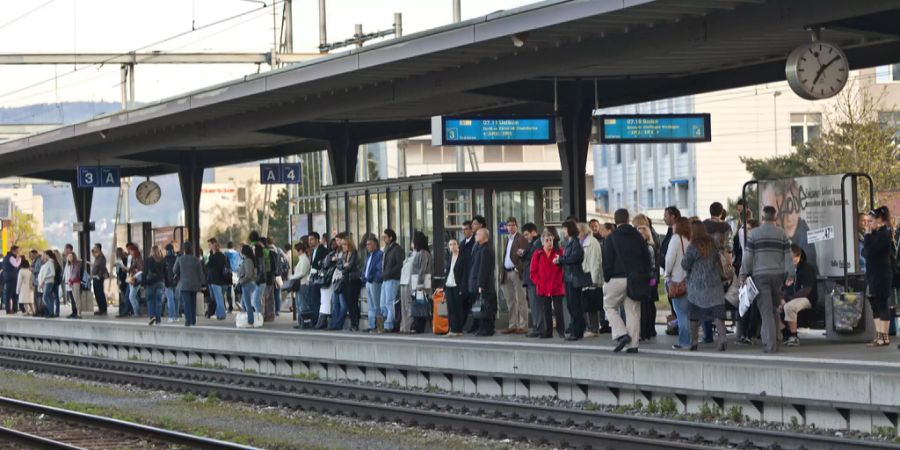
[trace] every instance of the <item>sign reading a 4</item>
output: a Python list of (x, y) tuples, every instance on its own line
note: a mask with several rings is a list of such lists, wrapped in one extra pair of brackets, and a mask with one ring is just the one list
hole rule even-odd
[(269, 163), (265, 164), (260, 164), (260, 178), (261, 184), (300, 184), (302, 181), (300, 164), (274, 164)]

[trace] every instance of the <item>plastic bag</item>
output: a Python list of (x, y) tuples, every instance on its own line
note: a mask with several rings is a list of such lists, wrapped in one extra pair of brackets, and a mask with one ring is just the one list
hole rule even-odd
[(747, 312), (758, 294), (759, 291), (752, 278), (748, 276), (744, 284), (740, 289), (739, 294), (739, 315), (744, 316)]
[(840, 332), (852, 332), (856, 327), (863, 314), (865, 297), (863, 293), (857, 292), (832, 292), (832, 305), (834, 329)]

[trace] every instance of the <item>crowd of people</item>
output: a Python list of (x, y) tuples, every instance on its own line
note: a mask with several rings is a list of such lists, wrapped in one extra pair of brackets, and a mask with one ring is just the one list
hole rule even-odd
[[(463, 224), (461, 239), (448, 239), (443, 273), (436, 273), (428, 236), (416, 230), (409, 249), (401, 249), (396, 232), (390, 228), (364, 236), (357, 249), (357, 239), (348, 233), (334, 233), (330, 239), (313, 231), (291, 247), (281, 248), (254, 230), (244, 244), (222, 246), (215, 238), (207, 240), (207, 252), (190, 242), (151, 247), (146, 256), (135, 243), (116, 249), (114, 263), (108, 267), (101, 244), (93, 246), (90, 261), (81, 261), (70, 244), (61, 252), (32, 250), (25, 256), (13, 245), (0, 266), (5, 312), (58, 318), (61, 302), (71, 304), (70, 318), (79, 318), (85, 313), (104, 316), (109, 310), (104, 286), (109, 278), (119, 291), (118, 317), (139, 316), (145, 303), (149, 325), (183, 321), (185, 326), (195, 326), (197, 313), (223, 321), (236, 309), (246, 317), (241, 326), (259, 326), (258, 321), (269, 322), (282, 312), (282, 299), (296, 317), (296, 328), (360, 331), (361, 295), (364, 291), (368, 306), (366, 331), (374, 333), (424, 333), (435, 313), (448, 321), (447, 336), (517, 334), (536, 339), (560, 338), (571, 341), (611, 334), (615, 351), (637, 352), (640, 343), (656, 337), (656, 304), (663, 289), (671, 307), (666, 333), (678, 336), (672, 348), (696, 351), (702, 343), (711, 343), (719, 351), (727, 350), (726, 317), (737, 305), (737, 291), (750, 277), (760, 293), (748, 311), (736, 319), (738, 344), (762, 343), (765, 352), (777, 352), (779, 345), (798, 346), (798, 313), (816, 306), (818, 277), (815, 262), (776, 225), (777, 210), (766, 205), (758, 222), (739, 202), (740, 219), (734, 233), (721, 203), (710, 204), (710, 218), (683, 217), (676, 207), (665, 208), (663, 220), (668, 228), (664, 237), (656, 233), (648, 216), (616, 210), (613, 223), (581, 222), (571, 217), (559, 227), (519, 223), (515, 217), (506, 218), (506, 239), (497, 255), (484, 217), (476, 216)], [(898, 286), (898, 232), (893, 231), (887, 206), (860, 217), (860, 251), (866, 277), (866, 291), (875, 315), (876, 346), (889, 345), (894, 323), (894, 299)], [(508, 307), (508, 324), (498, 331), (498, 286)], [(432, 298), (442, 298), (440, 308), (432, 304)]]

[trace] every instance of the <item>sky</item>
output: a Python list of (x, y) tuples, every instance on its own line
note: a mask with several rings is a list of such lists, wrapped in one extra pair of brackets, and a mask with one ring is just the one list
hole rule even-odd
[[(0, 54), (38, 53), (126, 53), (131, 51), (194, 52), (269, 52), (273, 43), (272, 0), (266, 0), (267, 8), (257, 0), (0, 0)], [(72, 101), (121, 101), (119, 67), (113, 64), (100, 67), (96, 65), (0, 66), (0, 107)], [(362, 23), (364, 33), (393, 28), (393, 12), (402, 12), (404, 35), (448, 24), (452, 21), (452, 0), (327, 0), (327, 30), (330, 43), (352, 37), (355, 23)], [(136, 100), (142, 104), (269, 69), (265, 64), (259, 68), (254, 65), (139, 65), (136, 69)], [(44, 235), (52, 246), (60, 247), (75, 238), (71, 230), (74, 213), (69, 187), (40, 186), (36, 192), (44, 198)], [(174, 223), (181, 204), (180, 193), (175, 176), (154, 177), (163, 187), (163, 197), (156, 208), (145, 208), (132, 201), (132, 221), (150, 220), (161, 226)], [(318, 0), (294, 0), (294, 52), (318, 52)], [(98, 230), (92, 234), (92, 241), (109, 245), (116, 202), (116, 189), (95, 190), (93, 215)], [(462, 0), (462, 20), (529, 4), (535, 0)], [(166, 210), (166, 217), (160, 221), (160, 205), (174, 205)], [(247, 14), (207, 28), (202, 27), (243, 13)], [(275, 2), (280, 25), (281, 0)]]
[[(269, 52), (273, 45), (272, 1), (244, 0), (0, 0), (0, 53), (126, 53), (132, 51), (193, 52)], [(0, 107), (79, 100), (94, 101), (117, 101), (121, 100), (119, 67), (115, 65), (0, 66)], [(364, 33), (392, 28), (394, 12), (402, 12), (404, 35), (447, 24), (452, 21), (452, 0), (327, 0), (327, 29), (329, 42), (351, 38), (356, 23), (362, 23)], [(265, 64), (259, 68), (255, 65), (148, 65), (136, 67), (136, 101), (149, 102), (269, 69)], [(318, 52), (318, 0), (293, 0), (294, 52)], [(463, 20), (531, 3), (535, 0), (461, 0)], [(205, 26), (242, 13), (246, 14), (213, 26)], [(274, 0), (280, 25), (281, 0)]]

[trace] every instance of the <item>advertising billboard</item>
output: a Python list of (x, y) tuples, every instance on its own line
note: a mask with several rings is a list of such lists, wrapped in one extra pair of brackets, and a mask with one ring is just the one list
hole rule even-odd
[[(759, 181), (760, 209), (758, 217), (761, 217), (763, 206), (774, 206), (778, 212), (777, 224), (784, 229), (789, 239), (805, 251), (808, 261), (816, 263), (820, 276), (843, 277), (845, 264), (849, 273), (855, 273), (858, 269), (858, 241), (853, 202), (854, 195), (853, 178), (847, 177), (846, 184), (846, 201), (841, 204), (841, 181), (843, 174), (806, 177), (801, 177), (779, 180)], [(846, 224), (842, 225), (842, 209), (846, 215)], [(844, 261), (844, 248), (846, 244), (848, 260)]]

